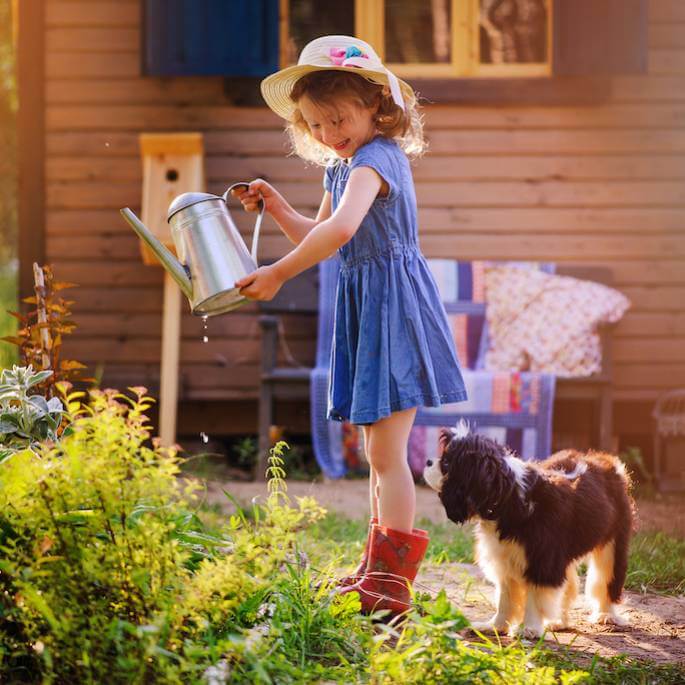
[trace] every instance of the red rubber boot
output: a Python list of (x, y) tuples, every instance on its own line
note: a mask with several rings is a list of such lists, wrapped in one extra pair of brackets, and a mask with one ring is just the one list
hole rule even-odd
[[(373, 525), (377, 525), (378, 521), (377, 517), (372, 517), (370, 521), (366, 543), (361, 562), (352, 574), (345, 576), (338, 582), (338, 586), (343, 587), (351, 585), (361, 580), (366, 571), (368, 560), (371, 533)], [(428, 533), (426, 530), (414, 528), (412, 533), (429, 538)]]
[(361, 597), (362, 613), (366, 614), (383, 609), (388, 609), (393, 614), (400, 614), (411, 608), (410, 599), (411, 595), (410, 590), (428, 546), (429, 540), (427, 535), (410, 534), (394, 530), (384, 526), (372, 525), (366, 573), (362, 579), (356, 583), (338, 590), (338, 595), (357, 591)]

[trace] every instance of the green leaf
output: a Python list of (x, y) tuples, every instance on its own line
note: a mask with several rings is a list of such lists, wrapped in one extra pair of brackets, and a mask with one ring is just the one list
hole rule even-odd
[(0, 433), (5, 435), (10, 434), (16, 432), (17, 428), (16, 424), (10, 421), (0, 419)]
[(34, 395), (29, 398), (29, 403), (33, 405), (39, 412), (39, 418), (41, 418), (49, 412), (48, 404), (44, 397), (39, 395)]
[(49, 427), (54, 431), (55, 431), (59, 428), (59, 424), (62, 423), (62, 415), (59, 413), (55, 413), (51, 414), (45, 414), (45, 420)]
[(59, 412), (59, 413), (63, 412), (64, 408), (63, 404), (60, 399), (56, 397), (51, 397), (47, 404), (49, 413), (55, 413)]
[(56, 520), (63, 523), (85, 524), (90, 519), (92, 519), (97, 516), (97, 511), (92, 509), (85, 509), (81, 510), (75, 510), (62, 513), (57, 515)]
[(27, 584), (22, 587), (22, 591), (25, 601), (40, 613), (49, 623), (53, 631), (58, 632), (61, 626), (55, 615), (45, 600), (34, 588)]
[(37, 373), (31, 376), (28, 381), (28, 387), (31, 387), (43, 381), (53, 374), (53, 370), (45, 370)]

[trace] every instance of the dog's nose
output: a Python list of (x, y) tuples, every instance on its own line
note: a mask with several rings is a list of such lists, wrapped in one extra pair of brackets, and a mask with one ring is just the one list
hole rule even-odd
[(426, 462), (426, 466), (428, 467), (432, 466), (433, 463), (432, 460), (427, 460)]

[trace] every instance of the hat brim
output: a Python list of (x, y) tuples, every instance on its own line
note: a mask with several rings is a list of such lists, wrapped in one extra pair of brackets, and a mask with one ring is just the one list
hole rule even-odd
[[(382, 71), (351, 67), (334, 66), (294, 65), (274, 73), (263, 80), (260, 86), (263, 98), (272, 111), (281, 117), (290, 121), (296, 108), (296, 104), (289, 98), (295, 83), (306, 74), (316, 71), (342, 71), (357, 74), (374, 83), (389, 86), (389, 80), (386, 72)], [(412, 87), (404, 81), (398, 78), (399, 83), (405, 103), (409, 104), (413, 103), (415, 97)]]

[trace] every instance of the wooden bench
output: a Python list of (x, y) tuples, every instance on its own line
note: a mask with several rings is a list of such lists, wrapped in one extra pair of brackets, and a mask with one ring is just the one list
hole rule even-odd
[[(316, 316), (318, 308), (318, 268), (314, 267), (285, 283), (273, 300), (259, 303), (260, 314), (259, 321), (262, 333), (261, 376), (259, 399), (259, 458), (256, 466), (255, 477), (263, 480), (270, 447), (270, 428), (273, 423), (275, 400), (280, 399), (305, 399), (309, 398), (310, 367), (277, 366), (277, 352), (281, 343), (279, 325), (282, 315), (289, 314)], [(581, 378), (557, 378), (555, 399), (592, 402), (596, 419), (594, 423), (594, 442), (600, 449), (612, 451), (612, 347), (611, 326), (600, 329), (603, 357), (601, 373)], [(611, 286), (613, 278), (610, 269), (602, 267), (578, 267), (557, 264), (556, 274), (602, 283)]]

